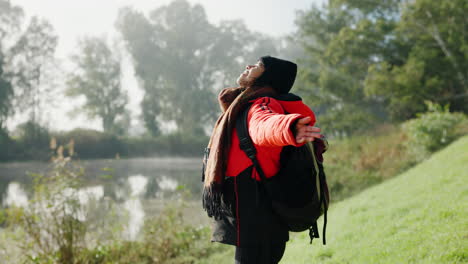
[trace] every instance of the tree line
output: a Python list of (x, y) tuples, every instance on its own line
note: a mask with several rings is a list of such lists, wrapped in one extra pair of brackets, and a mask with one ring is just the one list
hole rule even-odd
[(1, 127), (5, 129), (5, 120), (16, 112), (29, 113), (31, 122), (40, 123), (37, 117), (44, 103), (39, 98), (49, 102), (51, 98), (41, 90), (53, 77), (65, 79), (59, 86), (59, 91), (72, 98), (85, 96), (86, 102), (77, 110), (92, 118), (101, 119), (104, 131), (114, 134), (123, 134), (122, 130), (128, 123), (128, 95), (121, 82), (122, 72), (121, 66), (122, 52), (130, 53), (135, 69), (135, 74), (144, 92), (144, 98), (140, 106), (145, 127), (152, 136), (159, 136), (161, 123), (173, 121), (177, 127), (193, 133), (202, 133), (203, 124), (212, 121), (217, 112), (213, 107), (215, 94), (221, 87), (235, 85), (236, 77), (246, 64), (256, 60), (262, 54), (278, 53), (281, 48), (277, 43), (282, 42), (283, 46), (288, 40), (275, 38), (249, 30), (242, 21), (224, 21), (217, 25), (210, 23), (202, 6), (197, 4), (193, 5), (183, 0), (175, 1), (145, 14), (129, 7), (121, 8), (115, 23), (125, 50), (119, 50), (119, 43), (111, 43), (105, 37), (83, 36), (77, 44), (77, 50), (69, 59), (74, 67), (71, 72), (66, 72), (61, 75), (59, 71), (55, 71), (55, 76), (46, 75), (46, 71), (54, 72), (54, 55), (58, 40), (51, 24), (45, 20), (33, 16), (27, 29), (21, 31), (24, 18), (22, 8), (11, 4), (9, 0), (1, 0), (1, 25), (2, 39), (1, 43), (2, 97)]
[(383, 122), (401, 122), (412, 118), (428, 109), (426, 101), (450, 106), (450, 110), (467, 113), (468, 109), (468, 21), (465, 15), (468, 11), (468, 2), (461, 0), (445, 0), (439, 1), (415, 0), (364, 1), (358, 0), (328, 0), (325, 5), (300, 12), (297, 19), (299, 41), (306, 50), (305, 61), (308, 65), (302, 68), (299, 87), (309, 102), (320, 114), (319, 121), (330, 130), (347, 134), (351, 134)]
[(112, 42), (101, 36), (84, 36), (77, 44), (77, 50), (69, 59), (74, 67), (71, 72), (63, 72), (54, 54), (59, 39), (48, 21), (33, 16), (26, 24), (22, 8), (11, 4), (9, 0), (0, 0), (0, 131), (0, 146), (9, 136), (5, 121), (16, 113), (28, 114), (29, 120), (22, 128), (32, 139), (40, 137), (44, 109), (59, 93), (71, 98), (85, 98), (85, 102), (75, 111), (100, 120), (105, 133), (120, 137), (125, 136), (130, 125), (129, 96), (122, 82), (122, 58), (126, 53), (130, 56), (139, 85), (144, 93), (140, 106), (142, 120), (148, 138), (162, 137), (162, 124), (172, 123), (176, 134), (204, 138), (219, 112), (215, 97), (221, 88), (235, 85), (236, 78), (246, 64), (255, 62), (258, 57), (268, 54), (297, 61), (300, 68), (294, 91), (302, 96), (318, 115), (319, 125), (331, 134), (350, 135), (386, 122), (399, 122), (407, 120), (426, 110), (426, 101), (449, 106), (451, 111), (467, 112), (468, 44), (468, 22), (464, 14), (468, 11), (468, 2), (461, 0), (445, 0), (436, 2), (429, 0), (395, 0), (385, 1), (329, 0), (321, 6), (312, 5), (309, 9), (298, 12), (296, 20), (297, 30), (288, 36), (277, 38), (249, 30), (242, 21), (226, 20), (216, 25), (209, 22), (203, 6), (189, 3), (185, 0), (177, 0), (146, 13), (127, 7), (121, 8), (114, 24), (119, 34), (119, 41)]

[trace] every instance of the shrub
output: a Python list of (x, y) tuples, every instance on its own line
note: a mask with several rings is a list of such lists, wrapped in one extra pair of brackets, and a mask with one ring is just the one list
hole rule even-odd
[(143, 240), (133, 241), (117, 240), (107, 244), (104, 244), (88, 251), (83, 257), (86, 263), (121, 263), (176, 264), (195, 263), (197, 260), (206, 258), (217, 251), (221, 251), (220, 246), (211, 243), (209, 237), (209, 228), (205, 227), (198, 228), (186, 223), (182, 215), (180, 204), (173, 207), (167, 207), (158, 217), (146, 219), (142, 230), (143, 236)]
[(10, 159), (13, 153), (14, 147), (14, 141), (11, 140), (6, 130), (0, 127), (0, 149), (3, 151), (0, 151), (0, 161), (2, 160), (6, 160)]
[(185, 135), (181, 133), (171, 133), (173, 134), (162, 135), (152, 138), (153, 137), (133, 138), (127, 138), (122, 141), (125, 147), (125, 151), (121, 152), (124, 156), (129, 157), (154, 156), (154, 155), (163, 156), (201, 156), (203, 150), (206, 146), (209, 139), (205, 136), (197, 136), (189, 134)]
[(98, 158), (113, 158), (124, 150), (123, 144), (116, 136), (106, 133), (95, 130), (87, 129), (74, 129), (74, 130), (61, 134), (57, 134), (56, 137), (60, 145), (61, 144), (66, 144), (72, 140), (74, 141), (75, 151), (77, 157), (85, 159)]
[(11, 207), (0, 213), (0, 223), (8, 232), (13, 233), (17, 230), (21, 230), (21, 237), (16, 239), (16, 245), (12, 242), (11, 247), (20, 253), (7, 254), (8, 259), (16, 259), (15, 263), (57, 263), (64, 264), (87, 263), (83, 257), (88, 247), (95, 245), (102, 237), (112, 237), (108, 231), (116, 225), (111, 223), (120, 218), (112, 215), (116, 210), (112, 207), (113, 204), (98, 202), (93, 195), (82, 192), (84, 169), (77, 163), (72, 163), (70, 157), (64, 157), (63, 147), (50, 143), (55, 153), (52, 159), (51, 169), (44, 174), (30, 174), (33, 178), (33, 193), (25, 208)]
[(76, 192), (79, 184), (78, 178), (83, 171), (68, 168), (68, 159), (57, 159), (54, 163), (54, 167), (50, 174), (44, 175), (38, 174), (34, 175), (34, 194), (28, 205), (24, 210), (24, 214), (19, 223), (25, 232), (26, 236), (26, 240), (23, 246), (24, 256), (32, 262), (39, 263), (76, 263), (77, 257), (85, 244), (85, 237), (87, 225), (82, 219), (83, 209)]
[(172, 154), (177, 154), (186, 156), (187, 155), (194, 156), (194, 155), (198, 156), (202, 155), (202, 153), (208, 142), (209, 138), (205, 136), (199, 136), (191, 134), (185, 134), (181, 132), (160, 136), (168, 142), (169, 146), (169, 152)]
[(396, 175), (415, 163), (408, 155), (406, 149), (404, 148), (406, 139), (404, 134), (401, 129), (393, 125), (386, 124), (375, 128), (375, 129), (352, 137), (342, 138), (334, 138), (329, 141), (330, 146), (328, 151), (324, 155), (325, 162), (324, 164), (333, 202), (343, 199), (361, 191), (368, 187), (383, 181)]
[(125, 148), (124, 152), (122, 154), (127, 157), (145, 157), (158, 155), (159, 156), (170, 155), (169, 150), (169, 142), (166, 140), (160, 137), (140, 137), (124, 138), (123, 141)]
[(192, 134), (186, 134), (179, 132), (163, 135), (156, 137), (118, 137), (115, 135), (91, 129), (77, 129), (67, 132), (57, 132), (49, 134), (48, 130), (31, 122), (27, 122), (19, 127), (17, 132), (18, 136), (14, 139), (10, 139), (6, 131), (0, 129), (0, 149), (7, 150), (0, 152), (0, 161), (13, 160), (49, 160), (52, 153), (49, 148), (50, 137), (57, 144), (63, 146), (65, 151), (73, 147), (74, 151), (73, 157), (81, 159), (94, 159), (123, 157), (127, 158), (134, 157), (165, 156), (201, 156), (203, 151), (207, 144), (209, 139), (207, 136), (200, 136)]
[(13, 241), (17, 244), (10, 243), (15, 253), (0, 254), (3, 259), (15, 259), (24, 263), (36, 263), (40, 264), (53, 263), (67, 264), (108, 263), (170, 263), (175, 264), (192, 263), (201, 258), (205, 258), (219, 249), (219, 245), (212, 245), (209, 238), (209, 229), (205, 227), (197, 227), (192, 224), (184, 211), (185, 199), (189, 194), (186, 189), (180, 189), (180, 199), (170, 203), (157, 217), (147, 217), (140, 233), (140, 239), (135, 241), (129, 241), (124, 238), (123, 232), (126, 222), (121, 219), (126, 215), (119, 210), (119, 205), (110, 199), (97, 200), (93, 201), (92, 196), (85, 198), (80, 190), (85, 187), (82, 182), (83, 168), (76, 162), (72, 163), (70, 157), (64, 157), (62, 145), (55, 149), (57, 143), (51, 144), (57, 154), (53, 156), (51, 169), (47, 174), (34, 174), (33, 193), (28, 205), (23, 208), (9, 208), (5, 210), (0, 210), (0, 225), (11, 233), (16, 229), (21, 230), (22, 236)]
[(431, 153), (444, 147), (460, 136), (464, 132), (456, 127), (466, 121), (466, 116), (461, 113), (450, 113), (448, 105), (443, 107), (437, 104), (429, 102), (426, 102), (428, 109), (427, 113), (418, 114), (417, 118), (407, 121), (403, 124), (403, 128), (408, 137), (407, 147), (410, 152), (415, 155), (417, 160), (421, 160), (427, 157)]
[(39, 124), (32, 121), (27, 121), (17, 127), (16, 133), (18, 137), (15, 144), (9, 146), (13, 146), (13, 153), (9, 154), (12, 158), (22, 160), (26, 159), (47, 160), (50, 158), (50, 153), (48, 149), (50, 138), (49, 132), (47, 128), (42, 126)]

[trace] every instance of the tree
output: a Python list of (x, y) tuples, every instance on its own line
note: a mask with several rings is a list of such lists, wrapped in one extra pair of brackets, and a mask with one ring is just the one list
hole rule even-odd
[(74, 97), (84, 96), (86, 100), (85, 104), (81, 107), (87, 114), (90, 118), (100, 117), (104, 131), (114, 134), (123, 134), (123, 129), (118, 125), (119, 120), (128, 119), (127, 115), (126, 106), (128, 102), (128, 96), (121, 86), (121, 69), (120, 60), (118, 54), (109, 47), (104, 38), (88, 37), (79, 42), (79, 52), (72, 56), (72, 60), (77, 68), (69, 74), (67, 85), (67, 96)]
[(3, 51), (6, 45), (3, 41), (11, 39), (13, 32), (19, 30), (21, 24), (23, 19), (24, 15), (23, 11), (21, 7), (12, 5), (9, 0), (0, 0), (0, 33), (1, 47)]
[(328, 129), (350, 133), (359, 131), (357, 127), (364, 128), (386, 120), (401, 121), (412, 117), (426, 108), (424, 101), (428, 100), (443, 104), (450, 103), (452, 110), (466, 111), (467, 86), (466, 19), (467, 4), (463, 0), (437, 2), (426, 0), (407, 1), (403, 0), (377, 1), (342, 0), (331, 0), (321, 8), (313, 8), (300, 14), (297, 21), (299, 28), (299, 39), (305, 46), (309, 66), (301, 72), (299, 80), (306, 88), (302, 91), (312, 95), (307, 97), (308, 101), (318, 108), (320, 123)]
[(398, 53), (404, 62), (396, 63), (389, 61), (384, 61), (370, 67), (368, 77), (365, 83), (367, 94), (381, 96), (387, 101), (389, 113), (397, 120), (403, 120), (413, 117), (419, 112), (423, 112), (426, 108), (425, 101), (431, 101), (440, 104), (449, 104), (452, 111), (468, 112), (468, 39), (466, 14), (468, 10), (468, 2), (460, 0), (435, 2), (424, 0), (416, 0), (404, 6), (398, 26), (395, 31), (396, 39), (408, 47), (407, 51)]
[(18, 31), (23, 17), (23, 11), (20, 7), (14, 6), (8, 1), (4, 0), (0, 0), (0, 130), (5, 130), (5, 121), (13, 112), (13, 105), (14, 91), (11, 83), (11, 79), (8, 72), (8, 63), (10, 54), (9, 50), (10, 48), (9, 44), (12, 40), (14, 33)]
[(54, 99), (51, 95), (55, 88), (52, 82), (56, 67), (54, 55), (58, 40), (55, 34), (52, 26), (48, 21), (33, 17), (25, 31), (21, 35), (19, 39), (11, 49), (12, 57), (11, 63), (12, 75), (12, 81), (15, 92), (15, 105), (19, 111), (29, 114), (30, 120), (34, 123), (39, 123), (43, 108), (47, 105)]
[(243, 23), (236, 21), (222, 21), (219, 26), (212, 25), (208, 21), (202, 5), (190, 5), (187, 1), (178, 0), (152, 11), (148, 18), (143, 14), (129, 8), (121, 9), (117, 26), (127, 44), (127, 48), (133, 59), (136, 74), (140, 80), (145, 93), (142, 103), (142, 111), (147, 129), (154, 135), (158, 134), (159, 123), (165, 121), (173, 121), (181, 132), (202, 135), (207, 124), (213, 122), (218, 112), (215, 95), (220, 89), (226, 86), (234, 86), (236, 78), (248, 62), (252, 62), (267, 51), (276, 49), (270, 37), (250, 32)]
[(11, 115), (10, 114), (12, 111), (12, 107), (13, 91), (12, 86), (9, 80), (5, 77), (5, 73), (3, 69), (5, 65), (4, 55), (0, 52), (0, 130), (4, 129), (4, 124), (6, 120), (6, 118)]
[[(297, 83), (298, 91), (319, 116), (318, 120), (321, 127), (328, 131), (338, 133), (352, 133), (367, 128), (372, 119), (368, 118), (374, 116), (367, 113), (371, 110), (361, 106), (371, 103), (365, 102), (360, 82), (363, 77), (356, 65), (361, 65), (365, 59), (358, 61), (353, 53), (339, 50), (347, 47), (345, 30), (355, 23), (355, 18), (346, 10), (329, 4), (322, 7), (313, 6), (310, 10), (300, 12), (296, 21), (298, 26), (297, 39), (304, 47), (306, 56), (302, 60), (303, 67), (299, 70)], [(357, 49), (357, 45), (353, 47)]]
[(203, 8), (199, 5), (190, 6), (186, 1), (175, 1), (170, 4), (152, 11), (148, 20), (141, 14), (129, 9), (121, 10), (118, 27), (126, 41), (135, 63), (136, 73), (144, 83), (145, 97), (142, 103), (142, 112), (147, 127), (155, 136), (158, 132), (157, 123), (162, 120), (167, 121), (175, 121), (179, 129), (183, 129), (189, 133), (202, 133), (202, 123), (207, 120), (212, 113), (210, 100), (214, 97), (211, 88), (213, 82), (211, 74), (213, 65), (208, 65), (209, 51), (212, 47), (214, 27), (207, 20)]

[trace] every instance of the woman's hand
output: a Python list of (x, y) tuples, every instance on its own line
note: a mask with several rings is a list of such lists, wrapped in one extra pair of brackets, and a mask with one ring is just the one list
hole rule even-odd
[(323, 136), (319, 133), (321, 129), (317, 127), (310, 126), (308, 125), (311, 121), (311, 117), (306, 117), (298, 120), (295, 126), (295, 133), (296, 143), (301, 144), (301, 143), (310, 142), (315, 140), (315, 138), (320, 138)]

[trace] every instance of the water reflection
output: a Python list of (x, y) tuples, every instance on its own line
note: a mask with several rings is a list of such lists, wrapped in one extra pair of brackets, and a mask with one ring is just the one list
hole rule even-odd
[(145, 193), (146, 187), (148, 183), (148, 178), (141, 175), (135, 175), (128, 178), (128, 183), (130, 187), (130, 192), (131, 194), (129, 198), (124, 204), (124, 208), (128, 211), (129, 215), (129, 221), (127, 227), (125, 231), (125, 236), (131, 240), (135, 240), (144, 222), (145, 213), (143, 207), (140, 197)]
[(95, 205), (100, 202), (104, 195), (104, 190), (103, 186), (99, 185), (100, 186), (92, 186), (79, 189), (76, 193), (79, 203), (84, 207), (80, 208), (83, 210), (78, 211), (78, 215), (77, 218), (82, 221), (86, 220), (87, 216), (86, 213), (89, 208), (89, 207), (93, 205), (91, 203), (97, 203)]
[[(150, 217), (158, 215), (167, 203), (166, 199), (179, 198), (178, 185), (184, 185), (186, 191), (192, 193), (191, 199), (198, 200), (201, 195), (200, 166), (200, 158), (146, 158), (144, 159), (112, 160), (95, 160), (77, 161), (77, 164), (85, 169), (83, 180), (84, 187), (68, 194), (76, 196), (82, 206), (92, 208), (101, 206), (105, 199), (111, 200), (117, 204), (128, 217), (128, 224), (125, 235), (129, 239), (136, 239), (146, 217)], [(28, 174), (29, 172), (45, 174), (50, 170), (50, 164), (38, 162), (15, 162), (13, 163), (0, 163), (0, 206), (9, 207), (13, 205), (28, 207), (28, 198), (33, 197), (32, 178)], [(84, 219), (85, 215), (78, 214), (77, 218)]]
[[(162, 197), (158, 192), (163, 192), (165, 198), (176, 190), (178, 185), (182, 185), (194, 195), (193, 197), (199, 197), (201, 192), (200, 159), (196, 158), (145, 158), (146, 159), (110, 160), (94, 160), (76, 161), (77, 165), (85, 169), (84, 177), (83, 181), (85, 185), (90, 186), (102, 185), (104, 188), (104, 196), (122, 203), (128, 199), (128, 195), (131, 194), (128, 180), (129, 176), (139, 176), (147, 178), (146, 189), (143, 199), (145, 200)], [(0, 163), (0, 199), (5, 197), (8, 184), (12, 182), (16, 182), (21, 184), (29, 195), (31, 191), (32, 179), (28, 174), (30, 172), (41, 174), (45, 174), (50, 168), (49, 163), (31, 162), (14, 162), (10, 163)]]
[(3, 206), (8, 207), (14, 206), (25, 207), (28, 205), (28, 199), (25, 191), (21, 187), (19, 183), (15, 182), (12, 182), (8, 185), (6, 193), (5, 198), (3, 201)]
[(85, 205), (92, 199), (96, 201), (99, 201), (104, 195), (104, 190), (103, 186), (99, 185), (100, 186), (94, 186), (82, 188), (83, 189), (78, 190), (78, 197), (80, 204)]
[(165, 190), (172, 191), (176, 190), (177, 186), (178, 186), (178, 182), (176, 180), (172, 179), (165, 175), (163, 175), (158, 183), (158, 185), (161, 190)]
[(146, 186), (148, 182), (148, 178), (144, 176), (140, 175), (133, 175), (135, 176), (131, 176), (128, 178), (128, 182), (130, 186), (131, 193), (131, 197), (138, 196), (144, 193)]

